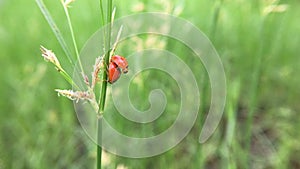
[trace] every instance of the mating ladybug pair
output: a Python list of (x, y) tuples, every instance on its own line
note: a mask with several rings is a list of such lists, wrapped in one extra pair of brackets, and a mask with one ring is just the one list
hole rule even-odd
[(126, 74), (128, 71), (128, 64), (127, 60), (123, 57), (121, 56), (115, 55), (113, 56), (112, 56), (109, 64), (108, 73), (108, 82), (111, 84), (118, 80), (121, 74), (122, 73)]

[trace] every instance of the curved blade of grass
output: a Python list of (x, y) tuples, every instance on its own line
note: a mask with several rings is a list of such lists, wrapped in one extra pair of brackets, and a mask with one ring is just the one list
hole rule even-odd
[(103, 27), (105, 25), (104, 14), (103, 4), (102, 0), (100, 0), (100, 9), (101, 19), (101, 23)]
[[(101, 20), (101, 26), (104, 26), (105, 24), (104, 12), (103, 5), (103, 1), (101, 0), (99, 0), (100, 4), (100, 8)], [(105, 29), (103, 35), (104, 41), (105, 43), (106, 41), (106, 32)], [(104, 42), (103, 44), (103, 51), (106, 51), (106, 47)]]
[(70, 52), (69, 48), (68, 48), (64, 39), (61, 33), (53, 19), (45, 5), (43, 1), (41, 0), (36, 0), (36, 2), (39, 7), (41, 11), (48, 23), (56, 37), (61, 46), (65, 53), (67, 57), (69, 62), (71, 63), (72, 67), (76, 64), (73, 63), (75, 63)]

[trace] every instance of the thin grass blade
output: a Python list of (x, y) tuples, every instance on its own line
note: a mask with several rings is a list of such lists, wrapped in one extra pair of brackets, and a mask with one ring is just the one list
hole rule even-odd
[(41, 0), (36, 0), (36, 2), (39, 7), (41, 11), (48, 23), (56, 37), (61, 46), (65, 53), (67, 57), (69, 62), (71, 63), (72, 67), (76, 64), (73, 63), (75, 63), (70, 52), (69, 48), (68, 48), (64, 39), (61, 33), (53, 19), (50, 13), (46, 7), (43, 1)]

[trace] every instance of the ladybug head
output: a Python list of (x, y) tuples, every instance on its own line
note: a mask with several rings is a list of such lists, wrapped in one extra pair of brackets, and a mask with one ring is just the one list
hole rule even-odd
[(126, 67), (122, 69), (122, 71), (125, 75), (128, 71), (128, 66), (126, 66)]

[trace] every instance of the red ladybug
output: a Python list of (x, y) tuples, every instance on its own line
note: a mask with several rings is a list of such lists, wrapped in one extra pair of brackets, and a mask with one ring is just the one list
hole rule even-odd
[(124, 73), (127, 73), (128, 71), (128, 64), (127, 60), (123, 57), (118, 55), (114, 55), (113, 57), (112, 55), (111, 62), (114, 62), (121, 70), (122, 68), (122, 72)]
[[(108, 73), (108, 82), (111, 84), (118, 80), (120, 76), (123, 71), (123, 73), (127, 73), (128, 71), (128, 64), (127, 60), (123, 57), (122, 56), (114, 55), (111, 59), (109, 64)], [(122, 69), (122, 72), (121, 71)]]

